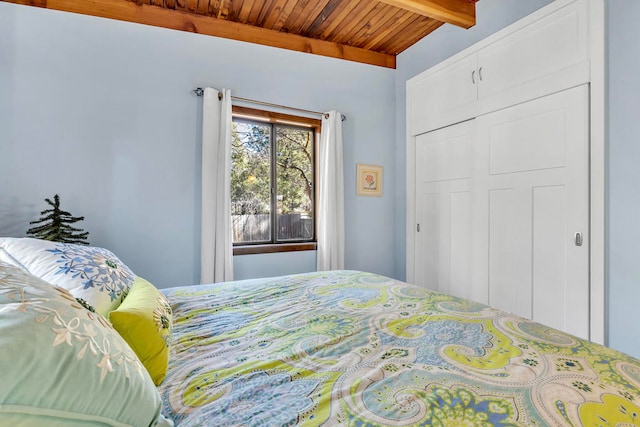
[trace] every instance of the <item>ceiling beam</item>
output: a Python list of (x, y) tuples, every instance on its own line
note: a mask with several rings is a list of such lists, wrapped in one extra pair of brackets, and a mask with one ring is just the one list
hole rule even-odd
[(346, 60), (390, 68), (396, 68), (396, 56), (371, 51), (364, 49), (322, 40), (313, 39), (288, 33), (266, 29), (205, 16), (195, 15), (177, 10), (172, 10), (126, 0), (2, 0), (13, 3), (119, 20), (231, 39)]
[(475, 25), (476, 21), (475, 14), (475, 2), (478, 0), (378, 0), (384, 3), (440, 21), (446, 22), (467, 29)]

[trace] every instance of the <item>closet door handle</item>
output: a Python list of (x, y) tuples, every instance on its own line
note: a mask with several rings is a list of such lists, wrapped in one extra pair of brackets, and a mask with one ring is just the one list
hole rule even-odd
[(483, 81), (482, 72), (483, 67), (480, 67), (478, 71), (479, 80), (482, 81)]
[(471, 74), (472, 83), (475, 84), (476, 84), (475, 78), (475, 74), (476, 72), (474, 69)]

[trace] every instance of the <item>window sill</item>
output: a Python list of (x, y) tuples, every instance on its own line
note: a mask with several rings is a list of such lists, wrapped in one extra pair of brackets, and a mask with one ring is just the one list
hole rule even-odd
[(283, 252), (316, 250), (317, 246), (316, 242), (306, 242), (302, 243), (276, 244), (255, 245), (235, 246), (233, 248), (233, 255), (240, 255), (259, 254)]

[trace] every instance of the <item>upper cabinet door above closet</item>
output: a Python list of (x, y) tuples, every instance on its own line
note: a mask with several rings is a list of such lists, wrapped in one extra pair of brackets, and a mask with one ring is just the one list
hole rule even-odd
[(472, 113), (473, 104), (477, 99), (479, 78), (477, 74), (477, 55), (470, 55), (448, 66), (440, 72), (430, 74), (419, 80), (410, 80), (408, 86), (413, 84), (413, 90), (407, 90), (408, 111), (412, 112), (410, 129), (422, 129), (421, 133), (426, 131), (425, 127), (431, 124), (449, 120), (449, 117), (455, 117)]
[[(560, 13), (549, 15), (530, 25), (481, 49), (478, 53), (478, 72), (480, 80), (478, 91), (479, 99), (502, 93), (512, 88), (538, 80), (551, 75), (555, 81), (559, 78), (555, 74), (587, 59), (587, 28), (585, 2), (568, 6)], [(539, 82), (546, 85), (550, 82)]]
[(587, 1), (567, 1), (565, 7), (548, 14), (543, 10), (524, 18), (522, 25), (508, 27), (408, 81), (407, 86), (407, 105), (410, 137), (495, 111), (589, 81)]

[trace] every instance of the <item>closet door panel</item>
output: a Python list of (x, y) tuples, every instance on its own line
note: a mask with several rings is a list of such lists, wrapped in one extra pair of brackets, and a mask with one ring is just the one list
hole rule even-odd
[(415, 256), (415, 283), (427, 288), (464, 298), (470, 298), (471, 274), (470, 230), (471, 216), (471, 193), (469, 180), (453, 180), (423, 184), (418, 195), (418, 208), (417, 217), (420, 230), (417, 234), (417, 240)]
[(531, 266), (529, 262), (530, 256), (530, 218), (528, 218), (528, 195), (525, 189), (517, 188), (496, 188), (488, 191), (489, 205), (488, 258), (489, 303), (493, 306), (519, 315), (524, 317), (531, 318)]
[(449, 272), (449, 293), (456, 296), (467, 298), (471, 298), (471, 258), (470, 242), (471, 232), (471, 193), (467, 184), (467, 191), (457, 192), (453, 192), (449, 194), (450, 210), (450, 265), (448, 266)]
[(558, 289), (563, 289), (564, 285), (568, 281), (567, 272), (567, 249), (566, 240), (569, 233), (567, 229), (567, 220), (556, 213), (567, 211), (567, 190), (566, 186), (533, 187), (532, 254), (532, 262), (533, 266), (532, 277), (532, 304), (533, 312), (531, 317), (544, 324), (551, 325), (565, 325), (564, 314), (568, 296), (566, 292), (557, 292)]
[(473, 157), (472, 122), (466, 122), (458, 125), (418, 136), (416, 140), (416, 218), (419, 228), (416, 232), (415, 268), (414, 279), (415, 283), (425, 287), (468, 299), (472, 282), (471, 271), (471, 217), (472, 213), (471, 180)]
[(565, 167), (565, 145), (563, 139), (564, 135), (563, 131), (565, 124), (565, 115), (563, 109), (556, 110), (492, 126), (489, 144), (489, 173), (493, 175)]
[[(588, 89), (585, 85), (479, 117), (473, 190), (477, 216), (474, 220), (476, 239), (476, 272), (489, 289), (489, 304), (588, 339), (589, 321), (588, 178)], [(583, 246), (576, 246), (573, 235), (577, 232), (583, 235)], [(482, 224), (489, 224), (485, 232)], [(485, 255), (482, 248), (488, 248)]]
[(446, 216), (440, 211), (439, 196), (439, 192), (429, 192), (424, 189), (418, 194), (417, 207), (417, 218), (420, 228), (416, 238), (416, 248), (415, 252), (416, 264), (414, 279), (415, 283), (430, 289), (437, 290), (441, 290), (440, 277), (440, 264), (441, 228), (440, 223)]

